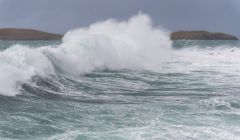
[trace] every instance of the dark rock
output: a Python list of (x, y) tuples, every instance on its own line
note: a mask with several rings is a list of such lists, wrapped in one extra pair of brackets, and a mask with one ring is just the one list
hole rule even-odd
[(58, 34), (49, 33), (41, 31), (34, 30), (30, 29), (23, 29), (7, 28), (4, 28), (0, 29), (0, 40), (61, 40), (63, 36)]
[(205, 31), (177, 31), (179, 32), (175, 32), (171, 33), (171, 40), (238, 40), (238, 38), (232, 35), (227, 34), (223, 33), (213, 33)]

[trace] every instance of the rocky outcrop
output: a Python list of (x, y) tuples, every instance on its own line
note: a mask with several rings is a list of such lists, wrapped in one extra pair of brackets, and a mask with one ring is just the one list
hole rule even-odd
[(177, 31), (179, 32), (175, 32), (171, 33), (171, 40), (238, 40), (238, 38), (232, 35), (227, 34), (223, 33), (213, 33), (205, 31)]
[(62, 35), (50, 33), (29, 29), (23, 29), (7, 28), (0, 28), (0, 40), (60, 40), (62, 39)]

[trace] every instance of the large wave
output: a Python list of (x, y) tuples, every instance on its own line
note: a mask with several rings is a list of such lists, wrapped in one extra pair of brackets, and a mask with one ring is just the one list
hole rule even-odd
[(148, 15), (139, 14), (126, 21), (119, 21), (112, 19), (90, 25), (89, 27), (76, 29), (66, 33), (63, 39), (63, 43), (57, 47), (52, 47), (30, 48), (26, 46), (16, 45), (4, 51), (0, 52), (0, 94), (11, 96), (17, 94), (18, 82), (22, 83), (30, 80), (32, 76), (37, 75), (43, 76), (54, 75), (56, 71), (60, 70), (65, 73), (79, 75), (91, 72), (91, 71), (108, 69), (112, 70), (127, 69), (133, 69), (137, 70), (142, 69), (151, 69), (158, 66), (163, 59), (167, 57), (171, 44), (169, 37), (169, 33), (165, 30), (158, 27), (153, 27), (152, 22)]
[(145, 15), (140, 14), (140, 15), (132, 17), (129, 21), (119, 22), (115, 20), (109, 20), (102, 22), (94, 24), (87, 28), (82, 28), (70, 31), (65, 35), (63, 39), (63, 43), (56, 49), (51, 50), (52, 55), (58, 60), (64, 70), (76, 74), (80, 74), (88, 72), (99, 69), (146, 69), (155, 66), (161, 60), (166, 57), (166, 51), (170, 49), (171, 43), (168, 32), (159, 28), (154, 28), (149, 17)]
[(44, 46), (36, 48), (26, 46), (18, 45), (13, 46), (5, 50), (0, 52), (0, 94), (10, 96), (16, 95), (21, 84), (30, 81), (33, 76), (37, 75), (44, 77), (59, 74), (82, 75), (93, 71), (106, 70), (121, 70), (125, 69), (132, 70), (154, 70), (163, 67), (169, 72), (172, 70), (175, 72), (184, 72), (194, 70), (208, 69), (209, 70), (215, 69), (225, 71), (229, 70), (230, 72), (238, 70), (239, 66), (238, 64), (239, 60), (238, 58), (240, 50), (236, 48), (233, 50), (228, 47), (224, 47), (216, 49), (203, 49), (191, 48), (175, 51), (171, 49), (172, 43), (170, 40), (168, 31), (160, 27), (154, 27), (149, 16), (141, 13), (125, 21), (119, 21), (111, 19), (93, 24), (88, 27), (76, 29), (68, 32), (64, 36), (61, 44), (57, 46)]

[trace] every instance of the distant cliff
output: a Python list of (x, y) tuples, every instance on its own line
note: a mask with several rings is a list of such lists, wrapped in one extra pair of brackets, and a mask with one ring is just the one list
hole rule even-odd
[(227, 34), (223, 33), (213, 33), (205, 31), (179, 31), (177, 32), (173, 32), (171, 35), (171, 40), (238, 40), (238, 38), (232, 35)]
[(50, 33), (29, 29), (23, 29), (7, 28), (0, 28), (0, 40), (61, 40), (62, 36), (62, 35)]

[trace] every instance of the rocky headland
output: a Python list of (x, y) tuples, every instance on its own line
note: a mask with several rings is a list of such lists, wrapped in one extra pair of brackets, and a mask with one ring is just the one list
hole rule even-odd
[(214, 33), (206, 31), (179, 31), (171, 33), (171, 40), (238, 40), (238, 38), (232, 35), (227, 34), (223, 33)]
[(0, 28), (0, 40), (61, 40), (63, 36), (58, 34), (49, 33), (41, 31), (30, 29), (24, 29), (8, 28)]

